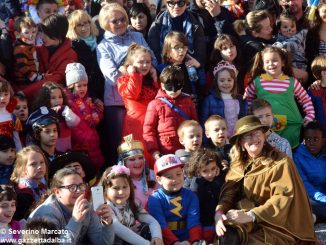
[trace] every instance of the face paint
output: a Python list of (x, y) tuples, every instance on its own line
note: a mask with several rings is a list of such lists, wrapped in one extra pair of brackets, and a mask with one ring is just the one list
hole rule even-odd
[(182, 89), (183, 87), (183, 82), (179, 81), (168, 81), (168, 82), (163, 84), (164, 88), (168, 91), (172, 91), (175, 92)]

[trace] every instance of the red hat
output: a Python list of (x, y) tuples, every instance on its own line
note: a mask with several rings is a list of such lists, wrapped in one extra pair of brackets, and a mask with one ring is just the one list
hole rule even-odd
[(169, 154), (165, 155), (156, 160), (154, 167), (154, 171), (155, 175), (159, 175), (163, 172), (177, 167), (184, 167), (185, 163), (182, 163), (178, 157), (173, 154)]

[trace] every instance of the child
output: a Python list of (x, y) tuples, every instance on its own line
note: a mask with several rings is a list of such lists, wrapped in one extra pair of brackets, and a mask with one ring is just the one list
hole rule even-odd
[(15, 22), (15, 27), (16, 41), (14, 45), (14, 72), (15, 84), (29, 84), (43, 79), (43, 75), (39, 71), (39, 64), (37, 58), (36, 50), (35, 46), (35, 42), (37, 31), (37, 26), (30, 17), (19, 17)]
[[(126, 114), (124, 121), (122, 134), (123, 136), (131, 134), (133, 135), (134, 139), (143, 141), (143, 127), (146, 110), (148, 103), (154, 99), (158, 90), (158, 82), (154, 80), (154, 76), (156, 80), (156, 74), (151, 74), (156, 70), (151, 67), (152, 60), (151, 56), (151, 52), (149, 49), (135, 43), (129, 47), (127, 56), (123, 67), (126, 69), (127, 73), (120, 77), (117, 82), (117, 87), (126, 108)], [(151, 156), (145, 148), (145, 157), (149, 162), (151, 167), (153, 168), (154, 162)]]
[(42, 194), (47, 191), (46, 183), (47, 169), (47, 161), (41, 149), (37, 146), (31, 145), (20, 150), (17, 154), (16, 163), (14, 167), (13, 173), (11, 177), (11, 181), (15, 184), (15, 187), (17, 195), (17, 211), (15, 214), (15, 218), (19, 220), (23, 218), (27, 218), (31, 210), (29, 210), (32, 206), (34, 202), (40, 200)]
[(158, 66), (158, 70), (161, 71), (168, 65), (176, 65), (181, 67), (181, 72), (183, 72), (185, 77), (182, 92), (189, 94), (193, 99), (194, 103), (197, 103), (198, 97), (200, 95), (202, 88), (206, 83), (205, 75), (204, 70), (199, 62), (194, 58), (188, 54), (188, 40), (185, 34), (180, 32), (171, 31), (165, 37), (163, 46), (162, 50), (163, 64)]
[(0, 183), (1, 185), (10, 183), (10, 177), (13, 171), (13, 166), (16, 156), (16, 151), (15, 144), (12, 138), (9, 137), (4, 135), (0, 135)]
[(49, 182), (51, 182), (52, 178), (57, 171), (63, 168), (67, 168), (74, 169), (90, 187), (95, 185), (95, 184), (98, 179), (96, 179), (94, 168), (92, 168), (91, 162), (87, 154), (82, 152), (74, 151), (70, 151), (72, 152), (67, 152), (59, 155), (55, 157), (49, 166), (48, 177)]
[(28, 118), (29, 114), (29, 111), (27, 99), (23, 93), (22, 93), (19, 92), (14, 95), (15, 100), (16, 98), (17, 103), (16, 107), (13, 112), (19, 119), (22, 124), (22, 131), (19, 132), (19, 134), (20, 140), (23, 146), (26, 146), (26, 132), (27, 134), (26, 122)]
[(161, 186), (154, 194), (149, 197), (148, 204), (149, 213), (160, 223), (163, 235), (163, 240), (165, 245), (180, 244), (192, 244), (202, 239), (201, 231), (199, 207), (198, 199), (195, 193), (183, 187), (184, 182), (183, 169), (184, 165), (174, 154), (169, 154), (163, 156), (157, 160), (154, 167), (154, 171), (158, 182)]
[[(254, 116), (258, 117), (262, 124), (268, 126), (272, 128), (274, 123), (274, 118), (271, 104), (267, 101), (263, 99), (256, 99), (252, 102), (251, 107), (251, 111)], [(290, 157), (292, 158), (292, 150), (290, 145), (288, 141), (274, 132), (270, 129), (265, 133), (267, 142), (271, 145), (276, 148), (280, 151), (285, 153)]]
[(17, 196), (13, 187), (9, 185), (0, 185), (0, 230), (1, 228), (0, 238), (1, 244), (17, 244), (12, 242), (9, 240), (14, 239), (17, 241), (21, 238), (20, 234), (21, 234), (25, 222), (26, 221), (22, 220), (18, 222), (13, 219), (16, 209), (16, 204)]
[(221, 160), (219, 158), (217, 154), (212, 151), (205, 148), (203, 148), (194, 152), (191, 157), (189, 162), (188, 169), (188, 176), (193, 179), (190, 187), (192, 191), (196, 192), (199, 200), (200, 212), (200, 219), (202, 227), (202, 236), (205, 241), (210, 244), (214, 242), (213, 241), (215, 236), (215, 222), (214, 218), (215, 214), (215, 210), (219, 200), (220, 192), (222, 185), (224, 182), (225, 174), (222, 170)]
[(56, 146), (60, 131), (59, 125), (59, 121), (57, 115), (53, 110), (46, 107), (41, 107), (33, 112), (28, 119), (27, 123), (29, 135), (32, 139), (30, 143), (35, 144), (40, 147), (47, 159), (49, 164), (51, 165), (54, 158), (63, 153), (56, 150)]
[(215, 41), (213, 49), (211, 55), (208, 69), (209, 73), (207, 75), (207, 80), (210, 81), (210, 85), (206, 86), (210, 89), (214, 78), (213, 73), (214, 68), (219, 62), (223, 60), (232, 64), (236, 67), (239, 72), (237, 76), (237, 85), (238, 93), (242, 94), (244, 90), (244, 77), (245, 73), (243, 59), (241, 55), (241, 51), (237, 41), (233, 36), (225, 34), (219, 34)]
[(245, 100), (243, 100), (241, 96), (237, 95), (237, 83), (236, 85), (237, 70), (234, 65), (224, 61), (220, 61), (216, 66), (213, 71), (215, 85), (208, 96), (204, 100), (202, 107), (200, 121), (201, 119), (202, 124), (212, 115), (218, 115), (222, 116), (226, 120), (228, 128), (228, 137), (232, 136), (234, 131), (234, 127), (237, 120), (247, 114), (247, 104)]
[(200, 125), (197, 121), (193, 120), (186, 120), (180, 125), (177, 131), (179, 139), (180, 145), (181, 143), (184, 147), (186, 152), (193, 152), (197, 150), (201, 147), (202, 141), (202, 129)]
[(304, 141), (298, 148), (294, 154), (294, 161), (297, 167), (299, 173), (302, 179), (308, 195), (312, 206), (313, 212), (317, 217), (317, 220), (324, 221), (326, 220), (326, 175), (325, 171), (326, 163), (326, 154), (325, 135), (321, 124), (317, 122), (310, 122), (304, 127), (303, 134)]
[(208, 140), (206, 147), (212, 150), (218, 155), (222, 165), (224, 170), (228, 169), (230, 163), (230, 159), (229, 154), (232, 145), (228, 143), (227, 130), (227, 126), (226, 122), (224, 118), (218, 115), (212, 115), (206, 120), (204, 125), (205, 129), (205, 134)]
[(70, 109), (66, 95), (63, 90), (63, 89), (59, 84), (52, 82), (48, 82), (43, 85), (35, 102), (34, 108), (39, 108), (43, 106), (50, 108), (56, 112), (59, 119), (60, 131), (60, 136), (57, 141), (56, 148), (58, 151), (65, 152), (70, 149), (72, 149), (71, 138), (71, 128), (75, 127), (80, 123), (80, 118)]
[(95, 169), (99, 169), (104, 163), (104, 158), (101, 151), (100, 144), (100, 139), (96, 129), (98, 125), (103, 118), (103, 111), (93, 103), (92, 99), (87, 95), (88, 87), (88, 78), (84, 66), (79, 63), (72, 63), (67, 65), (66, 70), (66, 84), (71, 93), (68, 93), (69, 97), (69, 103), (72, 107), (73, 112), (81, 119), (79, 124), (71, 129), (72, 133), (72, 148), (76, 150), (82, 150), (87, 152)]
[[(157, 221), (150, 215), (149, 215), (139, 203), (135, 201), (134, 195), (134, 191), (129, 169), (124, 166), (115, 165), (109, 168), (104, 172), (100, 182), (104, 188), (106, 198), (114, 214), (113, 223), (113, 227), (116, 237), (115, 244), (122, 244), (122, 240), (131, 244), (140, 245), (158, 244), (163, 245), (161, 230)], [(144, 229), (144, 224), (139, 222), (144, 222), (149, 226), (150, 234)]]
[(13, 96), (12, 91), (13, 91), (8, 81), (0, 79), (0, 134), (3, 135), (13, 138), (14, 142), (15, 142), (16, 150), (20, 150), (22, 148), (18, 132), (22, 130), (21, 122), (20, 121), (16, 116), (16, 115), (12, 113), (15, 107), (15, 102), (12, 98)]
[(311, 97), (312, 101), (314, 105), (316, 116), (316, 120), (320, 122), (323, 126), (325, 135), (326, 133), (326, 58), (324, 55), (320, 55), (315, 58), (312, 63), (311, 68), (313, 74), (316, 79), (320, 81), (320, 84), (318, 85), (318, 89), (311, 86), (308, 90), (308, 92)]
[[(288, 140), (292, 148), (298, 147), (299, 141), (300, 131), (302, 124), (306, 125), (310, 121), (314, 120), (315, 113), (311, 99), (299, 82), (293, 77), (292, 68), (286, 52), (276, 47), (268, 47), (256, 54), (252, 72), (253, 82), (247, 87), (244, 96), (250, 105), (255, 97), (264, 99), (270, 103), (276, 120), (275, 127), (272, 129), (275, 131), (281, 136)], [(297, 99), (305, 114), (305, 118), (303, 120), (298, 108), (295, 98)]]
[(130, 176), (132, 180), (134, 188), (135, 196), (135, 200), (141, 203), (144, 208), (147, 203), (148, 197), (153, 191), (156, 187), (156, 183), (153, 171), (149, 169), (146, 165), (144, 154), (144, 147), (141, 141), (134, 140), (132, 134), (124, 137), (124, 142), (118, 147), (119, 161), (119, 165), (123, 165), (127, 167), (130, 171)]
[(180, 67), (174, 65), (170, 66), (167, 66), (162, 72), (160, 76), (161, 88), (158, 92), (155, 99), (148, 104), (144, 122), (143, 133), (144, 140), (148, 150), (156, 160), (162, 154), (174, 153), (178, 149), (182, 148), (177, 136), (177, 129), (182, 122), (190, 119), (197, 120), (197, 116), (195, 106), (190, 97), (190, 96), (183, 93), (181, 91), (183, 87), (184, 77)]
[(305, 70), (307, 69), (307, 60), (305, 56), (305, 43), (306, 37), (308, 30), (304, 29), (297, 33), (296, 17), (284, 11), (279, 17), (276, 24), (279, 32), (276, 41), (275, 46), (286, 49), (291, 55), (292, 59), (292, 64), (294, 68)]

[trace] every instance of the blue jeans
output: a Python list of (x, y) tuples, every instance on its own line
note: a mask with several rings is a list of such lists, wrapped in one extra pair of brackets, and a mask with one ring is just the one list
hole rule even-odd
[(125, 116), (126, 114), (126, 110), (124, 106), (105, 106), (104, 111), (104, 117), (105, 123), (104, 121), (105, 131), (105, 138), (104, 142), (105, 144), (103, 148), (106, 159), (106, 161), (110, 167), (111, 165), (117, 164), (118, 156), (117, 149), (121, 142), (123, 125)]

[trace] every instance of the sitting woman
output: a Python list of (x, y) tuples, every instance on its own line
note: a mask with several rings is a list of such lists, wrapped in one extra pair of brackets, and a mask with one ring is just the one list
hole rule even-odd
[(216, 223), (216, 232), (220, 239), (220, 244), (262, 244), (294, 244), (315, 244), (315, 238), (312, 213), (308, 198), (302, 181), (298, 173), (292, 160), (286, 155), (276, 150), (266, 142), (266, 137), (264, 133), (268, 130), (268, 126), (262, 125), (257, 117), (253, 116), (247, 116), (240, 119), (236, 124), (235, 134), (230, 138), (230, 142), (234, 145), (231, 151), (231, 164), (230, 169), (226, 176), (226, 181), (221, 192), (220, 199), (216, 209), (215, 221)]
[(64, 230), (60, 237), (62, 243), (67, 244), (113, 244), (114, 236), (112, 225), (111, 226), (112, 220), (111, 212), (108, 205), (103, 204), (94, 211), (92, 206), (85, 197), (85, 192), (87, 187), (79, 173), (72, 169), (64, 168), (54, 174), (51, 184), (51, 190), (52, 194), (38, 207), (33, 211), (29, 217), (29, 219), (43, 217), (54, 223), (58, 230)]

